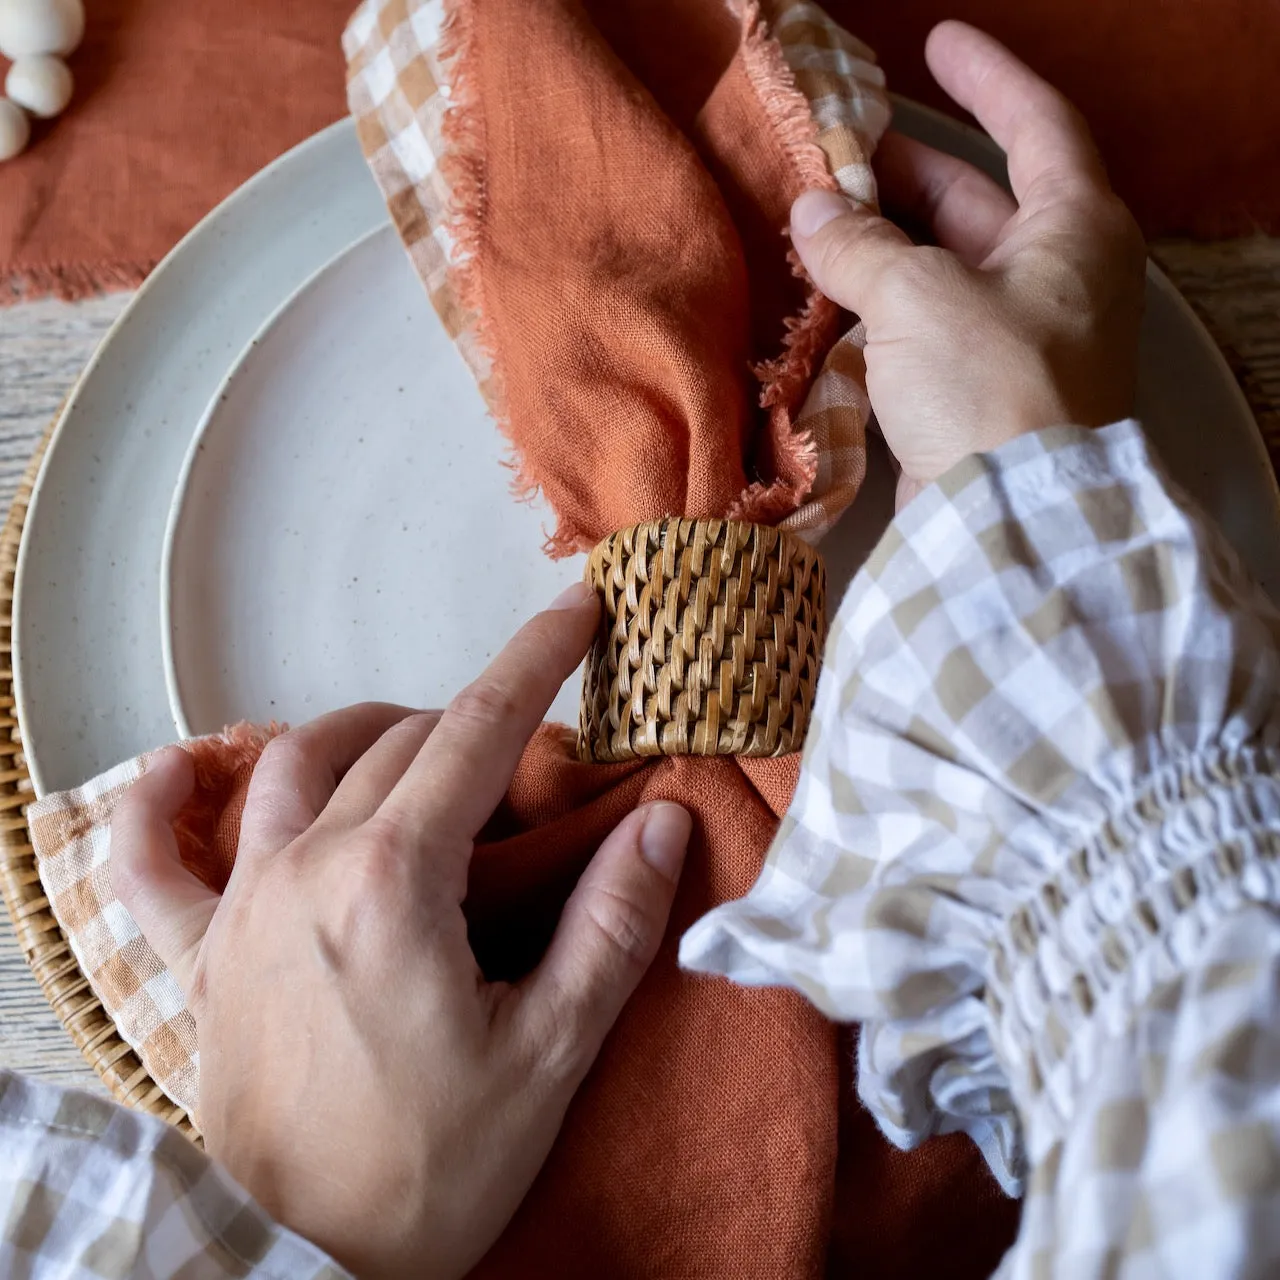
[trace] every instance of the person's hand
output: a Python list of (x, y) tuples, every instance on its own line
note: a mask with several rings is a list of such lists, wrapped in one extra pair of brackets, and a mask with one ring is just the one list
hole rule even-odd
[(220, 899), (197, 882), (179, 862), (170, 823), (193, 786), (190, 758), (177, 748), (161, 756), (121, 802), (113, 819), (111, 875), (117, 894), (181, 986), (197, 1022), (200, 1054), (200, 1123), (208, 1149), (267, 1210), (361, 1276), (455, 1277), (466, 1274), (501, 1233), (546, 1158), (574, 1092), (623, 1006), (659, 948), (681, 869), (692, 820), (680, 806), (658, 803), (633, 812), (608, 838), (580, 879), (541, 967), (519, 985), (485, 984), (469, 946), (462, 909), (473, 839), (502, 799), (522, 751), (560, 686), (578, 665), (598, 622), (596, 598), (583, 586), (526, 625), (480, 679), (437, 715), (369, 703), (325, 716), (270, 743), (252, 778), (233, 875)]
[(868, 391), (880, 428), (900, 465), (899, 506), (965, 456), (992, 449), (1019, 434), (1053, 425), (1101, 426), (1131, 413), (1144, 288), (1145, 248), (1132, 216), (1111, 190), (1084, 120), (1068, 102), (993, 39), (960, 22), (945, 22), (932, 31), (925, 52), (936, 81), (962, 106), (971, 111), (1006, 152), (1015, 200), (978, 169), (897, 134), (886, 136), (877, 162), (885, 208), (927, 227), (937, 245), (917, 246), (893, 223), (831, 192), (806, 192), (794, 204), (790, 223), (796, 250), (821, 291), (860, 317), (866, 326)]

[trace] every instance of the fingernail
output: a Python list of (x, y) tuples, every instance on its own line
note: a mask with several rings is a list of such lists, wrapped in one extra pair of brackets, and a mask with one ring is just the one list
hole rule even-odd
[(640, 836), (640, 850), (646, 862), (671, 882), (678, 881), (683, 867), (692, 826), (692, 817), (682, 806), (667, 802), (660, 802), (652, 805), (646, 814)]
[(586, 582), (577, 582), (563, 590), (547, 607), (547, 611), (567, 610), (582, 607), (595, 595), (593, 590)]
[(825, 190), (811, 190), (800, 195), (792, 205), (790, 221), (794, 232), (806, 238), (815, 234), (830, 221), (850, 211), (850, 204), (844, 197), (834, 192)]

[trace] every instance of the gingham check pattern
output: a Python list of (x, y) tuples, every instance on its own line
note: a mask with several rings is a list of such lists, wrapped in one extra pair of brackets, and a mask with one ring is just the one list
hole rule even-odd
[(1280, 1274), (1280, 621), (1222, 540), (1170, 494), (1135, 422), (1093, 433), (1067, 427), (1020, 439), (991, 455), (968, 459), (904, 509), (848, 592), (830, 638), (798, 791), (756, 887), (698, 922), (682, 939), (681, 962), (696, 970), (798, 989), (834, 1018), (862, 1022), (858, 1091), (892, 1141), (910, 1147), (934, 1132), (968, 1131), (1011, 1193), (1031, 1170), (1020, 1240), (1001, 1268), (1003, 1276), (1231, 1276)]
[[(453, 244), (449, 231), (451, 190), (439, 163), (448, 150), (443, 123), (449, 107), (448, 71), (439, 54), (445, 0), (363, 0), (344, 33), (349, 104), (368, 163), (432, 303), (491, 404), (493, 400), (492, 367), (475, 334), (475, 317), (461, 306), (448, 276)], [(808, 101), (814, 118), (815, 138), (839, 187), (850, 197), (873, 205), (877, 194), (869, 160), (891, 116), (882, 74), (871, 51), (805, 0), (777, 0), (763, 6), (798, 89)], [(828, 355), (795, 422), (796, 430), (812, 439), (818, 466), (814, 483), (802, 506), (782, 523), (813, 542), (829, 529), (855, 496), (865, 475), (865, 428), (871, 411), (866, 391), (860, 327), (841, 339)]]
[(444, 0), (366, 0), (357, 7), (343, 35), (343, 48), (348, 64), (348, 100), (363, 152), (413, 264), (444, 327), (458, 347), (487, 401), (492, 401), (490, 361), (475, 336), (475, 318), (462, 308), (447, 274), (454, 246), (449, 233), (451, 189), (438, 163), (449, 151), (443, 135), (444, 118), (449, 106), (449, 85), (438, 53), (444, 21)]
[(306, 1240), (273, 1223), (240, 1187), (175, 1129), (152, 1117), (141, 1115), (89, 1095), (29, 1081), (0, 1071), (0, 1275), (23, 1280), (139, 1280), (185, 1277), (189, 1280), (340, 1280), (349, 1274)]
[(123, 1039), (135, 1050), (165, 1094), (193, 1115), (198, 1103), (199, 1067), (196, 1026), (178, 984), (140, 932), (134, 920), (117, 899), (110, 879), (111, 817), (117, 802), (146, 769), (149, 753), (122, 764), (72, 791), (49, 796), (28, 808), (27, 819), (41, 879), (51, 909), (67, 937), (81, 969), (113, 1019)]

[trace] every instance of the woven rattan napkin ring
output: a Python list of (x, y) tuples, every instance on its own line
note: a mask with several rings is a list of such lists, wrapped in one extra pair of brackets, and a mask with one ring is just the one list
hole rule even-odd
[(801, 748), (810, 717), (825, 636), (825, 574), (821, 557), (809, 544), (782, 530), (735, 521), (668, 518), (622, 529), (600, 543), (590, 555), (585, 576), (604, 602), (601, 628), (586, 662), (581, 709), (579, 756), (586, 761), (607, 762), (659, 755), (781, 756)]

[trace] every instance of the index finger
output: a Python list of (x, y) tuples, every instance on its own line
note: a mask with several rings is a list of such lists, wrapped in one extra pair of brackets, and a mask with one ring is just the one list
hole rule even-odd
[(595, 631), (599, 615), (598, 598), (584, 582), (567, 589), (548, 609), (527, 622), (478, 679), (456, 696), (377, 813), (414, 841), (431, 836), (468, 846), (503, 798), (523, 752), (561, 686), (581, 662)]
[(1037, 200), (1048, 190), (1090, 193), (1106, 192), (1110, 190), (1102, 162), (1084, 118), (1060, 92), (1036, 74), (994, 38), (965, 23), (953, 20), (938, 24), (926, 42), (926, 59), (936, 80), (958, 104), (970, 111), (1007, 154), (1010, 182), (1020, 206)]
[(414, 713), (408, 708), (384, 703), (363, 703), (328, 713), (269, 741), (251, 777), (241, 827), (240, 848), (251, 856), (260, 853), (276, 853), (309, 828), (322, 812), (345, 774), (391, 727)]

